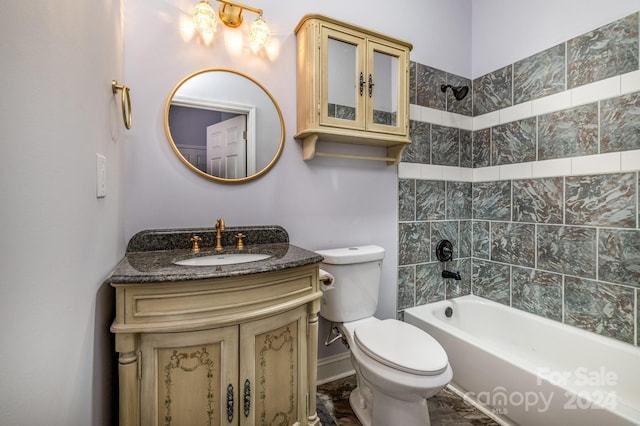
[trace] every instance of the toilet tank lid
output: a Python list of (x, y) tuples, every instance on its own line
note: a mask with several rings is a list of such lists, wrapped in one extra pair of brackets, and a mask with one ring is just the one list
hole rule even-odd
[(365, 245), (363, 246), (358, 246), (332, 249), (320, 250), (316, 251), (317, 254), (323, 256), (325, 264), (347, 264), (362, 263), (384, 259), (384, 248), (374, 245)]

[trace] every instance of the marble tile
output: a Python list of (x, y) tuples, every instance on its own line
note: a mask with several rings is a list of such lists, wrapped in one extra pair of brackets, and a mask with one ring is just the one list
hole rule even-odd
[(595, 279), (596, 275), (596, 228), (548, 225), (537, 225), (537, 268), (548, 271)]
[(471, 219), (472, 215), (471, 201), (472, 197), (472, 182), (446, 182), (446, 219)]
[(435, 248), (438, 242), (443, 239), (449, 240), (453, 246), (453, 257), (454, 259), (459, 257), (459, 238), (458, 240), (459, 225), (459, 221), (439, 221), (437, 222), (431, 222), (431, 250), (432, 258), (435, 262)]
[(638, 12), (624, 18), (567, 41), (567, 83), (569, 89), (617, 75), (638, 70), (639, 63), (638, 58)]
[(399, 221), (414, 221), (416, 214), (416, 193), (415, 189), (416, 181), (413, 179), (398, 179), (398, 209)]
[[(456, 100), (452, 91), (448, 89), (446, 92), (446, 111), (467, 116), (472, 116), (472, 91), (470, 90), (466, 97), (461, 100)], [(449, 84), (455, 87), (466, 86), (471, 90), (472, 83), (470, 79), (459, 76), (453, 74), (447, 73), (447, 77), (446, 84)]]
[(473, 149), (472, 160), (474, 168), (487, 167), (491, 165), (491, 128), (485, 128), (487, 129), (478, 130), (473, 132)]
[(640, 149), (640, 138), (637, 137), (640, 132), (640, 92), (636, 92), (628, 95), (607, 99), (600, 102), (600, 152), (604, 153)]
[(473, 184), (473, 197), (472, 206), (474, 219), (495, 220), (507, 221), (511, 220), (511, 181), (496, 181), (492, 182), (478, 182)]
[(473, 220), (473, 257), (481, 258), (486, 259), (490, 259), (490, 222), (486, 221)]
[(507, 66), (477, 78), (473, 82), (473, 115), (476, 116), (499, 110), (508, 107), (512, 105), (512, 65)]
[(429, 236), (430, 232), (429, 223), (399, 223), (399, 265), (406, 265), (429, 262), (431, 254), (431, 248)]
[(528, 269), (517, 267), (512, 267), (512, 307), (558, 321), (562, 321), (562, 275), (545, 272), (533, 269)]
[(446, 292), (446, 298), (448, 299), (465, 295), (471, 294), (472, 270), (472, 263), (471, 258), (465, 258), (463, 259), (458, 259), (452, 262), (450, 268), (459, 273), (461, 277), (461, 280), (445, 279)]
[(472, 253), (472, 236), (473, 222), (470, 220), (461, 220), (459, 223), (459, 257), (464, 258), (471, 257)]
[(468, 130), (464, 130), (460, 129), (460, 167), (471, 168), (473, 167), (473, 140), (472, 132)]
[(431, 152), (430, 124), (423, 122), (411, 120), (409, 129), (411, 142), (405, 149), (402, 156), (402, 162), (424, 164), (430, 164)]
[(444, 94), (440, 88), (443, 82), (446, 81), (446, 72), (418, 63), (416, 66), (416, 92), (417, 96), (416, 101), (417, 105), (433, 108), (440, 110), (446, 110), (445, 92)]
[(608, 229), (604, 228), (599, 230), (598, 249), (598, 278), (602, 281), (624, 284), (631, 286), (640, 287), (640, 230), (628, 230)]
[(444, 181), (417, 180), (416, 183), (416, 219), (420, 221), (427, 220), (443, 220), (446, 218), (445, 211), (446, 200), (445, 185), (446, 185)]
[(431, 142), (432, 160), (432, 164), (454, 166), (459, 166), (460, 162), (460, 145), (459, 130), (456, 128), (436, 125), (432, 125), (432, 137)]
[(491, 260), (498, 262), (507, 263), (520, 266), (535, 267), (535, 226), (528, 224), (519, 224), (511, 222), (493, 222), (491, 228)]
[(529, 101), (561, 92), (565, 90), (565, 44), (563, 43), (538, 53), (515, 63), (513, 68), (514, 76), (514, 104)]
[(397, 120), (397, 116), (396, 112), (385, 111), (381, 110), (373, 110), (373, 123), (394, 126), (396, 126)]
[(538, 159), (543, 160), (597, 154), (598, 150), (598, 103), (592, 103), (577, 107), (539, 116), (538, 121)]
[(335, 108), (335, 117), (338, 118), (348, 120), (354, 120), (355, 122), (356, 116), (356, 108), (351, 106), (340, 105), (336, 105)]
[(398, 267), (398, 274), (397, 310), (401, 310), (406, 308), (416, 306), (416, 275), (415, 266), (407, 266), (405, 267)]
[[(470, 405), (446, 387), (427, 400), (431, 424), (435, 426), (453, 425), (458, 426), (497, 426), (498, 424)], [(357, 426), (361, 424), (351, 409), (349, 402), (349, 395), (356, 386), (356, 379), (354, 375), (320, 385), (317, 387), (318, 401), (322, 406), (317, 410), (327, 414), (328, 419), (322, 422), (322, 426)]]
[(409, 73), (410, 77), (409, 82), (409, 103), (412, 105), (417, 105), (417, 73), (416, 69), (417, 67), (417, 63), (413, 61), (410, 61), (409, 68)]
[(617, 285), (565, 276), (565, 323), (625, 342), (633, 344), (634, 338), (634, 293), (633, 289)]
[(630, 228), (635, 228), (637, 220), (636, 188), (635, 173), (577, 176), (568, 176), (565, 180), (565, 216), (566, 224), (579, 225), (589, 225), (610, 226)]
[(445, 299), (445, 281), (441, 276), (442, 267), (440, 262), (435, 263), (420, 264), (416, 266), (416, 306)]
[(492, 262), (475, 259), (473, 261), (472, 289), (472, 293), (479, 296), (510, 306), (510, 266)]
[(549, 223), (556, 224), (563, 224), (563, 191), (564, 179), (560, 177), (517, 180), (513, 180), (513, 220), (517, 222)]
[(527, 162), (536, 160), (536, 117), (524, 119), (492, 127), (491, 165), (500, 165)]

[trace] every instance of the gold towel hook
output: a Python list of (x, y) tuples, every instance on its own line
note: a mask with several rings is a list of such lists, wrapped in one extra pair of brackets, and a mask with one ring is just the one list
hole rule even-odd
[(128, 129), (131, 129), (132, 123), (132, 115), (130, 93), (130, 89), (125, 85), (119, 85), (116, 80), (112, 80), (112, 93), (116, 94), (118, 90), (122, 91), (121, 99), (122, 111), (122, 115), (125, 127)]

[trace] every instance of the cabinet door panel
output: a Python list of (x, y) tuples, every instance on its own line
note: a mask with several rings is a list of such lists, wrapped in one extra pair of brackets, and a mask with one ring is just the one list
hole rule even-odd
[(407, 59), (407, 55), (405, 51), (383, 44), (370, 41), (368, 45), (368, 56), (367, 95), (370, 101), (367, 113), (367, 120), (369, 129), (381, 132), (400, 134), (405, 134), (405, 118), (408, 92), (407, 77), (403, 74), (404, 64)]
[[(293, 425), (297, 422), (304, 423), (306, 415), (306, 393), (307, 379), (303, 371), (306, 371), (306, 313), (303, 307), (295, 310), (259, 321), (241, 325), (241, 370), (240, 377), (241, 383), (249, 383), (251, 395), (248, 400), (242, 400), (241, 416), (241, 425)], [(247, 416), (243, 411), (244, 403), (247, 403)]]
[(321, 107), (321, 123), (327, 125), (352, 128), (364, 128), (364, 108), (366, 83), (359, 83), (365, 79), (365, 44), (364, 39), (327, 27), (322, 27), (322, 39), (323, 47), (322, 52), (326, 56), (322, 62), (322, 93), (320, 98), (324, 101)]
[[(141, 413), (142, 417), (141, 425), (222, 425), (237, 424), (238, 327), (226, 327), (218, 329), (177, 334), (169, 333), (148, 334), (141, 337), (142, 365)], [(229, 385), (233, 388), (234, 405), (232, 422), (228, 422), (227, 409), (227, 396)]]

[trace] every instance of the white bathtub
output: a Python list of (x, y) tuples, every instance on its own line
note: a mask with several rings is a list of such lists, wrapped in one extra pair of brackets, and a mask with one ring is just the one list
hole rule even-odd
[[(405, 321), (421, 328), (438, 340), (447, 352), (453, 371), (452, 388), (465, 397), (481, 405), (503, 424), (582, 426), (640, 425), (640, 348), (525, 312), (482, 298), (470, 295), (405, 310)], [(448, 306), (454, 311), (450, 318), (444, 314)]]

